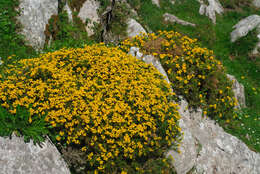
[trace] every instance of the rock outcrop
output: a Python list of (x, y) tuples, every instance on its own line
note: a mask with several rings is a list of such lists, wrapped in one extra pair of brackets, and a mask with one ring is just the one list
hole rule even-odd
[(260, 16), (258, 15), (251, 15), (241, 20), (235, 25), (233, 27), (234, 30), (231, 33), (231, 42), (234, 42), (240, 38), (246, 36), (248, 33), (249, 32), (259, 27), (260, 21)]
[(85, 1), (80, 10), (78, 16), (86, 26), (86, 30), (88, 34), (88, 36), (90, 36), (94, 34), (94, 28), (93, 30), (94, 24), (95, 23), (100, 23), (100, 19), (97, 11), (100, 7), (100, 5), (98, 1), (92, 0), (88, 0), (86, 1)]
[(238, 108), (242, 108), (246, 107), (245, 96), (244, 90), (244, 86), (238, 82), (236, 78), (233, 76), (229, 74), (227, 74), (228, 79), (233, 82), (232, 89), (232, 90), (234, 93), (234, 95), (238, 102)]
[(167, 156), (172, 156), (175, 160), (173, 163), (178, 174), (190, 172), (202, 174), (228, 174), (232, 173), (241, 174), (256, 174), (260, 173), (260, 154), (254, 152), (249, 149), (242, 141), (235, 137), (227, 133), (217, 124), (212, 120), (208, 118), (202, 117), (202, 110), (193, 111), (188, 109), (188, 104), (184, 99), (180, 103), (180, 107), (179, 111), (182, 117), (180, 121), (180, 126), (184, 134), (184, 136), (180, 148), (181, 154), (171, 150), (167, 154)]
[(221, 14), (225, 11), (224, 10), (222, 6), (218, 0), (206, 0), (208, 1), (206, 5), (203, 0), (198, 0), (201, 5), (199, 11), (199, 12), (201, 15), (205, 15), (209, 17), (215, 25), (216, 23), (216, 14)]
[(171, 14), (167, 13), (166, 13), (162, 16), (164, 17), (164, 21), (166, 22), (177, 23), (183, 25), (189, 25), (195, 27), (196, 25), (192, 23), (182, 20), (175, 16)]
[(18, 137), (13, 134), (12, 139), (0, 137), (0, 174), (13, 174), (17, 173), (22, 174), (71, 174), (66, 164), (62, 158), (60, 154), (56, 148), (49, 139), (46, 139), (44, 143), (42, 143), (42, 147), (33, 144), (32, 140), (28, 143), (24, 143), (23, 137)]
[(234, 42), (240, 38), (245, 36), (251, 31), (255, 29), (256, 29), (257, 33), (258, 42), (255, 47), (252, 51), (251, 53), (254, 55), (259, 54), (260, 42), (260, 16), (258, 15), (252, 15), (240, 20), (234, 27), (233, 25), (234, 30), (231, 33), (231, 42)]
[[(188, 109), (188, 103), (183, 98), (179, 104), (179, 112), (181, 116), (180, 122), (180, 126), (183, 132), (183, 139), (181, 143), (180, 150), (181, 153), (171, 150), (166, 153), (166, 157), (172, 156), (174, 160), (173, 164), (178, 174), (184, 174), (190, 172), (198, 174), (228, 174), (232, 173), (247, 174), (247, 173), (254, 174), (260, 173), (260, 154), (253, 152), (239, 139), (227, 133), (214, 121), (208, 118), (203, 117), (201, 109), (194, 110)], [(139, 48), (131, 47), (129, 54), (133, 55), (147, 63), (151, 63), (164, 75), (166, 80), (170, 82), (165, 71), (159, 61), (152, 56), (148, 55), (143, 55), (139, 50)]]
[(138, 35), (140, 35), (140, 33), (146, 33), (145, 29), (140, 25), (142, 24), (140, 24), (134, 19), (130, 18), (127, 22), (128, 27), (127, 28), (127, 36), (130, 37), (134, 37)]
[(42, 48), (44, 48), (43, 47), (45, 43), (45, 38), (46, 38), (44, 33), (46, 25), (51, 17), (53, 15), (57, 15), (58, 13), (58, 1), (56, 0), (20, 0), (19, 8), (21, 12), (20, 14), (21, 15), (17, 17), (18, 22), (22, 25), (22, 29), (21, 34), (25, 36), (25, 38), (29, 45), (33, 47), (38, 50)]

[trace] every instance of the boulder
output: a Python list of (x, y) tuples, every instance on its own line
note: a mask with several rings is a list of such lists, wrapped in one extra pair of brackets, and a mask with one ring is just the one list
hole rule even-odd
[(251, 53), (252, 55), (256, 55), (259, 54), (260, 42), (260, 16), (258, 15), (252, 15), (240, 20), (234, 27), (233, 25), (234, 30), (231, 33), (231, 42), (234, 42), (240, 38), (245, 36), (251, 31), (255, 29), (256, 29), (257, 33), (258, 42), (255, 47)]
[(215, 25), (216, 23), (216, 14), (221, 14), (225, 11), (224, 10), (222, 6), (218, 0), (206, 0), (208, 1), (207, 5), (203, 0), (198, 0), (201, 5), (199, 11), (199, 12), (201, 15), (205, 15), (209, 17)]
[(190, 172), (192, 173), (207, 174), (229, 174), (233, 173), (240, 174), (260, 174), (260, 154), (252, 151), (239, 139), (227, 133), (217, 124), (212, 120), (208, 118), (202, 116), (202, 111), (199, 109), (195, 111), (188, 109), (188, 104), (185, 100), (181, 100), (179, 104), (180, 107), (179, 111), (181, 116), (180, 125), (184, 135), (181, 143), (180, 150), (180, 154), (172, 150), (168, 151), (166, 155), (167, 157), (172, 156), (174, 160), (173, 164), (178, 174), (182, 174)]
[(127, 36), (130, 37), (134, 37), (141, 34), (142, 33), (146, 33), (145, 29), (140, 25), (142, 24), (140, 24), (134, 19), (130, 18), (129, 20), (128, 18), (127, 25), (128, 25), (127, 30)]
[(236, 78), (233, 76), (229, 74), (227, 74), (228, 79), (233, 82), (232, 89), (233, 92), (236, 99), (237, 99), (238, 103), (238, 108), (242, 108), (246, 107), (245, 97), (244, 90), (244, 86), (238, 82)]
[(13, 134), (11, 139), (7, 138), (0, 137), (0, 173), (5, 174), (13, 174), (17, 173), (22, 174), (71, 174), (66, 164), (58, 151), (48, 138), (42, 143), (42, 147), (33, 144), (32, 139), (29, 143), (25, 143), (23, 137), (18, 137)]
[(240, 38), (247, 35), (248, 33), (249, 32), (257, 28), (259, 28), (260, 20), (260, 16), (258, 15), (251, 15), (241, 20), (235, 25), (233, 27), (234, 30), (231, 33), (231, 42), (234, 42)]
[(192, 23), (184, 21), (185, 20), (182, 20), (175, 16), (171, 14), (167, 13), (166, 13), (162, 16), (164, 17), (164, 21), (167, 22), (177, 23), (183, 25), (189, 25), (195, 27), (196, 25)]
[[(174, 160), (172, 164), (175, 168), (178, 174), (192, 173), (201, 174), (229, 174), (233, 173), (242, 174), (260, 174), (260, 154), (252, 151), (239, 139), (227, 133), (214, 121), (202, 115), (202, 109), (193, 110), (188, 108), (188, 102), (181, 97), (180, 96), (181, 101), (179, 103), (179, 112), (181, 116), (179, 123), (183, 133), (183, 139), (180, 145), (180, 153), (170, 149), (165, 155), (169, 158), (171, 156)], [(148, 63), (152, 63), (165, 77), (168, 83), (169, 80), (165, 71), (159, 61), (151, 55), (143, 55), (139, 50), (139, 48), (131, 47), (129, 53), (130, 54)]]
[(84, 2), (79, 12), (78, 16), (86, 26), (86, 30), (88, 34), (88, 36), (92, 36), (94, 34), (94, 30), (93, 28), (95, 23), (100, 23), (100, 18), (97, 11), (100, 7), (100, 5), (99, 1), (92, 0), (88, 0)]
[(20, 16), (16, 17), (18, 21), (22, 26), (21, 34), (25, 36), (25, 38), (29, 45), (33, 47), (38, 50), (43, 48), (43, 47), (45, 43), (45, 38), (46, 38), (44, 33), (46, 25), (51, 17), (53, 15), (57, 15), (58, 13), (58, 1), (56, 0), (20, 0), (19, 9), (21, 11)]

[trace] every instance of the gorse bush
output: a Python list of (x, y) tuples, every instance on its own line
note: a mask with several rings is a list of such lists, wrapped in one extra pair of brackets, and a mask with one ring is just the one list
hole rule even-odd
[(137, 170), (142, 173), (142, 167), (148, 159), (159, 158), (163, 159), (163, 155), (166, 149), (173, 145), (177, 145), (180, 138), (180, 129), (178, 122), (180, 116), (177, 110), (177, 106), (172, 102), (173, 94), (170, 90), (170, 85), (165, 81), (160, 73), (152, 66), (144, 63), (114, 47), (109, 48), (101, 44), (74, 49), (64, 49), (51, 53), (44, 54), (37, 58), (22, 60), (18, 61), (18, 66), (14, 66), (10, 65), (5, 71), (6, 73), (0, 77), (0, 105), (13, 114), (17, 113), (16, 106), (22, 106), (28, 108), (30, 113), (28, 118), (28, 122), (33, 124), (36, 117), (40, 117), (46, 114), (45, 121), (52, 126), (52, 130), (56, 132), (56, 140), (65, 146), (71, 146), (79, 148), (86, 156), (86, 163), (84, 167), (85, 172), (94, 172), (98, 171), (106, 173), (121, 172), (138, 173)]
[(231, 89), (232, 83), (226, 78), (225, 71), (220, 61), (216, 60), (213, 54), (213, 52), (205, 48), (201, 48), (196, 39), (192, 39), (179, 33), (171, 31), (159, 31), (158, 34), (147, 34), (123, 41), (121, 47), (124, 51), (128, 52), (130, 47), (133, 46), (140, 47), (143, 53), (147, 54), (151, 54), (157, 57), (161, 62), (168, 75), (171, 82), (173, 90), (179, 95), (181, 95), (188, 100), (190, 106), (194, 108), (199, 107), (203, 109), (205, 114), (211, 117), (226, 119), (230, 119), (235, 116), (233, 107), (237, 105)]

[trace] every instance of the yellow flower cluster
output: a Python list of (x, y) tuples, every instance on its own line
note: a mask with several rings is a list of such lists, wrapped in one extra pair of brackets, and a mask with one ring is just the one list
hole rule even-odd
[(217, 118), (216, 116), (223, 118), (233, 117), (234, 106), (237, 105), (231, 89), (232, 84), (227, 78), (223, 67), (220, 61), (216, 60), (212, 51), (206, 48), (202, 48), (196, 39), (192, 39), (177, 32), (171, 31), (159, 31), (158, 34), (151, 33), (138, 36), (134, 38), (123, 41), (121, 45), (121, 49), (128, 52), (131, 46), (139, 47), (143, 53), (156, 56), (161, 62), (167, 73), (172, 84), (172, 87), (177, 94), (183, 96), (188, 100), (191, 107), (201, 107), (209, 116)]
[(0, 102), (1, 106), (7, 109), (12, 113), (16, 113), (16, 108), (18, 105), (23, 106), (29, 109), (31, 118), (27, 121), (31, 122), (33, 117), (38, 117), (47, 113), (45, 120), (57, 131), (57, 140), (70, 144), (76, 144), (87, 155), (88, 165), (93, 166), (93, 170), (105, 171), (107, 167), (117, 165), (112, 162), (117, 159), (134, 161), (134, 159), (155, 154), (160, 150), (170, 146), (174, 142), (179, 142), (180, 130), (178, 123), (180, 116), (177, 110), (177, 106), (169, 99), (174, 95), (170, 91), (170, 85), (165, 82), (159, 72), (152, 66), (144, 63), (114, 47), (108, 48), (102, 44), (73, 49), (64, 49), (51, 53), (43, 54), (38, 58), (19, 60), (19, 66), (10, 66), (5, 70), (6, 74), (0, 80)]

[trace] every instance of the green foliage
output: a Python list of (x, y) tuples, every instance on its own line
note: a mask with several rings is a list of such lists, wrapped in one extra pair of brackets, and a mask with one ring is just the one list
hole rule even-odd
[(2, 57), (3, 61), (6, 61), (7, 57), (11, 55), (17, 55), (20, 59), (26, 57), (28, 57), (28, 55), (32, 56), (35, 54), (34, 50), (30, 47), (26, 46), (22, 36), (16, 33), (20, 30), (20, 26), (16, 24), (17, 22), (18, 21), (14, 18), (20, 13), (14, 9), (18, 6), (19, 2), (18, 0), (1, 0), (0, 5), (0, 39), (1, 37), (0, 46), (0, 57)]
[[(248, 54), (252, 48), (253, 41), (255, 44), (254, 31), (249, 33), (249, 36), (247, 36), (234, 43), (230, 43), (230, 34), (233, 30), (232, 27), (242, 19), (253, 14), (260, 14), (259, 11), (251, 6), (251, 0), (243, 1), (237, 0), (239, 1), (220, 0), (220, 3), (225, 7), (225, 12), (221, 15), (217, 15), (216, 25), (213, 25), (209, 18), (198, 13), (200, 6), (196, 0), (177, 0), (173, 6), (169, 0), (165, 0), (160, 2), (161, 10), (152, 5), (150, 1), (141, 1), (141, 9), (138, 13), (144, 25), (148, 25), (153, 31), (162, 30), (168, 30), (166, 31), (174, 30), (193, 38), (197, 38), (203, 46), (213, 50), (216, 58), (222, 61), (228, 73), (233, 75), (237, 78), (239, 82), (243, 84), (245, 88), (246, 101), (247, 107), (247, 114), (251, 120), (259, 119), (260, 113), (260, 94), (252, 89), (260, 89), (260, 67), (259, 69), (260, 56), (256, 56), (252, 57)], [(251, 147), (258, 150), (259, 144), (245, 138), (245, 135), (252, 136), (258, 136), (258, 143), (260, 143), (260, 139), (259, 134), (254, 135), (247, 129), (258, 129), (255, 124), (244, 117), (238, 120), (234, 119), (230, 120), (230, 123), (220, 122), (222, 126), (227, 128), (229, 132), (245, 141)], [(166, 12), (173, 14), (182, 19), (196, 24), (198, 27), (183, 26), (178, 24), (162, 23), (162, 14)], [(245, 129), (243, 129), (243, 133), (240, 133), (241, 124), (247, 125)], [(228, 126), (232, 123), (231, 127)]]
[[(68, 14), (64, 11), (63, 11), (57, 16), (58, 15), (53, 15), (50, 19), (45, 31), (46, 39), (45, 46), (45, 50), (55, 50), (59, 49), (63, 47), (82, 47), (84, 44), (91, 43), (90, 39), (88, 38), (87, 33), (85, 30), (85, 26), (78, 17), (74, 17), (74, 23), (70, 22), (68, 16)], [(51, 46), (47, 44), (52, 37), (52, 41)]]
[[(24, 141), (27, 142), (31, 139), (35, 142), (33, 143), (38, 143), (43, 142), (45, 138), (44, 136), (48, 134), (49, 133), (47, 124), (44, 120), (45, 115), (38, 118), (31, 118), (27, 108), (17, 106), (16, 110), (16, 114), (11, 114), (5, 109), (1, 107), (0, 108), (0, 136), (10, 136), (14, 132), (19, 135), (24, 136)], [(28, 120), (32, 119), (30, 122)]]
[[(80, 150), (85, 163), (77, 164), (80, 160), (76, 161), (72, 166), (79, 166), (86, 172), (93, 172), (97, 170), (104, 173), (111, 173), (120, 171), (137, 171), (136, 166), (140, 169), (149, 158), (163, 158), (166, 150), (171, 147), (176, 148), (180, 140), (180, 128), (178, 124), (180, 116), (177, 110), (177, 105), (172, 102), (173, 95), (170, 91), (170, 86), (155, 68), (123, 52), (116, 47), (107, 47), (101, 44), (72, 49), (63, 49), (50, 53), (43, 54), (37, 58), (20, 60), (18, 66), (7, 66), (4, 77), (0, 77), (0, 104), (11, 113), (16, 114), (21, 111), (14, 108), (19, 105), (26, 107), (30, 112), (28, 119), (33, 118), (38, 119), (38, 115), (46, 115), (45, 121), (52, 126), (52, 134), (60, 144), (77, 148), (76, 155)], [(74, 161), (75, 154), (73, 150), (67, 161)]]
[(204, 110), (204, 114), (216, 119), (232, 119), (234, 116), (234, 111), (233, 107), (237, 104), (235, 101), (234, 95), (231, 88), (232, 84), (226, 77), (224, 68), (222, 66), (221, 62), (214, 58), (213, 51), (200, 47), (196, 39), (191, 39), (176, 32), (170, 31), (159, 31), (157, 35), (153, 33), (141, 36), (137, 36), (130, 40), (123, 41), (121, 48), (128, 51), (130, 46), (135, 46), (140, 47), (145, 54), (152, 54), (160, 59), (161, 62), (168, 75), (170, 81), (171, 81), (173, 90), (179, 95), (183, 96), (189, 103), (189, 107), (198, 108), (198, 107)]

